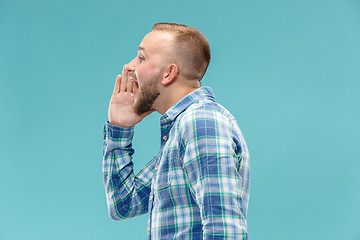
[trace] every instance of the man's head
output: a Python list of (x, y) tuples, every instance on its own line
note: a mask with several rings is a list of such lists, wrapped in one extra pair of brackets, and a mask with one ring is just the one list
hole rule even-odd
[(210, 61), (211, 56), (209, 44), (205, 36), (195, 28), (184, 25), (172, 23), (158, 23), (153, 25), (152, 31), (161, 31), (169, 33), (173, 36), (171, 47), (168, 58), (169, 63), (175, 63), (178, 65), (179, 73), (185, 78), (191, 80), (201, 80), (206, 71)]
[[(210, 50), (208, 42), (204, 35), (194, 28), (183, 25), (170, 23), (158, 23), (153, 26), (152, 31), (144, 37), (138, 48), (138, 55), (128, 64), (134, 66), (135, 70), (133, 76), (136, 86), (134, 108), (139, 114), (147, 111), (154, 107), (160, 97), (171, 93), (169, 91), (171, 85), (176, 86), (176, 92), (180, 92), (178, 83), (182, 80), (183, 86), (193, 87), (199, 83), (205, 73), (210, 61)], [(168, 97), (164, 97), (158, 104), (164, 106), (164, 101), (169, 101)], [(166, 94), (164, 89), (167, 88)]]

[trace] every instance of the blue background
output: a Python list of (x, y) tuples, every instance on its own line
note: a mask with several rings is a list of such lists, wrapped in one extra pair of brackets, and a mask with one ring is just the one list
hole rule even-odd
[[(360, 110), (360, 2), (355, 0), (311, 0), (193, 1), (104, 1), (66, 0), (50, 1), (0, 0), (0, 239), (8, 240), (29, 239), (43, 240), (54, 239), (145, 239), (147, 215), (121, 222), (109, 220), (101, 175), (103, 125), (107, 119), (107, 109), (116, 75), (121, 73), (122, 66), (137, 54), (137, 46), (155, 23), (163, 21), (184, 23), (196, 27), (208, 37), (212, 51), (212, 61), (202, 85), (212, 86), (218, 101), (234, 114), (245, 136), (251, 153), (252, 179), (248, 220), (250, 239), (360, 239), (360, 166), (359, 162)], [(144, 120), (136, 129), (134, 146), (136, 150), (135, 167), (136, 172), (157, 152), (160, 144), (159, 114), (155, 113)]]

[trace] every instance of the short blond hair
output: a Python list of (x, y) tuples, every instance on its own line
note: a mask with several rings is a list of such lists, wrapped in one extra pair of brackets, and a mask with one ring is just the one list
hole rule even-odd
[(199, 31), (196, 28), (185, 25), (173, 23), (167, 23), (163, 22), (154, 24), (152, 28), (153, 31), (165, 31), (170, 33), (174, 35), (174, 54), (180, 62), (179, 70), (179, 74), (183, 75), (186, 79), (196, 79), (201, 80), (203, 77), (207, 69), (210, 62), (211, 56), (210, 49), (208, 41), (204, 35)]

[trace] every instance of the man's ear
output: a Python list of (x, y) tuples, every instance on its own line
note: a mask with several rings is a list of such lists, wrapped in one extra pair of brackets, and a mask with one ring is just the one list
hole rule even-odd
[(165, 70), (161, 83), (165, 86), (170, 84), (175, 81), (176, 77), (178, 74), (178, 68), (176, 64), (171, 64), (166, 68), (166, 72)]

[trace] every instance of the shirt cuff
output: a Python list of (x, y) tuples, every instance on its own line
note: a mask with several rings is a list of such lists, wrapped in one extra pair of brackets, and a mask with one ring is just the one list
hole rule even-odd
[(130, 145), (131, 144), (134, 133), (134, 127), (126, 128), (119, 127), (111, 124), (107, 121), (104, 127), (104, 140), (106, 144), (112, 145), (116, 145), (121, 147), (124, 148)]

